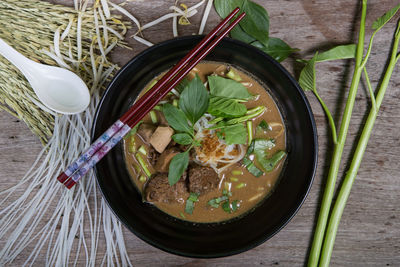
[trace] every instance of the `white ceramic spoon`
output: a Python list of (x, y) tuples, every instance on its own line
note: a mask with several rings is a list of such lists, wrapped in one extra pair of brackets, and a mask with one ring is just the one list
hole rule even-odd
[(42, 103), (50, 109), (63, 114), (75, 114), (84, 111), (90, 102), (90, 95), (86, 85), (79, 76), (68, 70), (58, 67), (49, 66), (35, 62), (25, 57), (10, 46), (1, 39), (0, 40), (0, 54), (2, 55), (18, 68), (24, 75), (32, 87), (37, 96)]

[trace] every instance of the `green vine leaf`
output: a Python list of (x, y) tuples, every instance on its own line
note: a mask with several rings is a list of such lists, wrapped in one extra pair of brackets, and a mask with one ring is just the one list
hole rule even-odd
[(333, 60), (355, 58), (357, 46), (354, 44), (349, 44), (347, 45), (340, 45), (319, 54), (318, 55), (316, 59), (316, 62), (321, 62)]
[(311, 91), (316, 92), (316, 87), (315, 66), (316, 60), (318, 56), (318, 52), (317, 51), (313, 58), (306, 63), (306, 65), (300, 73), (299, 82), (300, 85), (304, 91)]
[(374, 21), (372, 25), (372, 29), (376, 30), (376, 31), (383, 27), (397, 12), (400, 8), (400, 4), (399, 4), (387, 12), (382, 16), (378, 18), (378, 19)]

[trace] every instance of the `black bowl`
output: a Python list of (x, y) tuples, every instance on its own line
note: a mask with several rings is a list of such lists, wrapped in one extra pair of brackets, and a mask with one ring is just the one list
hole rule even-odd
[[(143, 203), (141, 195), (132, 183), (125, 165), (122, 144), (117, 145), (95, 168), (98, 184), (110, 207), (125, 226), (140, 238), (154, 246), (171, 253), (185, 256), (207, 258), (233, 255), (255, 247), (270, 238), (289, 222), (303, 203), (312, 183), (317, 163), (317, 139), (315, 123), (310, 106), (298, 84), (282, 66), (260, 50), (238, 41), (225, 38), (205, 60), (224, 62), (235, 65), (251, 73), (268, 87), (269, 92), (275, 99), (282, 113), (286, 125), (288, 154), (285, 167), (274, 192), (251, 212), (239, 219), (218, 223), (193, 223), (181, 220), (168, 215), (149, 204)], [(190, 36), (170, 40), (151, 47), (132, 59), (122, 68), (109, 85), (98, 108), (92, 131), (93, 141), (127, 110), (147, 83), (160, 73), (171, 67), (201, 40), (202, 36)]]

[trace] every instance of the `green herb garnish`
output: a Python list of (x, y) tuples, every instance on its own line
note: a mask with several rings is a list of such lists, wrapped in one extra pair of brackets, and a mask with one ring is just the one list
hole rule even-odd
[(264, 120), (262, 120), (259, 124), (256, 129), (257, 132), (261, 131), (265, 132), (267, 131), (271, 131), (272, 129), (270, 125), (269, 127), (269, 124)]
[(180, 109), (184, 112), (186, 116), (193, 125), (200, 119), (207, 110), (209, 102), (208, 92), (205, 87), (203, 83), (197, 74), (196, 77), (189, 82), (186, 87), (180, 95), (179, 104)]
[(186, 213), (191, 214), (192, 214), (195, 206), (195, 203), (196, 201), (197, 203), (199, 194), (195, 193), (190, 193), (190, 195), (186, 202), (185, 211)]
[(185, 133), (177, 133), (172, 136), (172, 139), (177, 143), (183, 145), (189, 145), (193, 143), (193, 139), (189, 134)]
[(173, 140), (179, 144), (186, 145), (191, 145), (185, 152), (179, 153), (172, 158), (169, 167), (168, 179), (171, 186), (178, 182), (185, 170), (187, 169), (189, 161), (189, 153), (193, 146), (196, 146), (200, 143), (194, 139), (194, 130), (193, 126), (197, 121), (207, 110), (209, 99), (208, 93), (206, 89), (198, 76), (186, 84), (185, 87), (182, 92), (179, 101), (179, 109), (168, 103), (164, 105), (162, 110), (166, 119), (170, 125), (177, 133), (172, 136)]
[(240, 83), (234, 80), (225, 78), (218, 76), (210, 75), (212, 76), (208, 76), (208, 81), (210, 90), (210, 94), (214, 96), (218, 96), (232, 99), (249, 100), (253, 98), (253, 94), (252, 96), (248, 91), (247, 88)]
[(271, 158), (268, 158), (267, 150), (271, 148), (276, 145), (270, 140), (262, 139), (255, 139), (254, 142), (254, 152), (255, 158), (257, 162), (264, 170), (264, 171), (268, 172), (272, 171), (281, 160), (286, 156), (286, 152), (282, 151), (279, 151), (274, 154)]

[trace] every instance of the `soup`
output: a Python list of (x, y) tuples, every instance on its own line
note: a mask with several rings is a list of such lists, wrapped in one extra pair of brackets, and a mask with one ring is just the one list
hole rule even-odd
[[(197, 65), (180, 84), (169, 93), (124, 139), (124, 150), (126, 165), (133, 182), (142, 195), (144, 201), (149, 202), (169, 215), (185, 220), (196, 222), (218, 222), (228, 220), (251, 211), (270, 194), (277, 182), (286, 158), (286, 144), (284, 123), (276, 103), (260, 83), (243, 71), (228, 65), (214, 62), (205, 62)], [(151, 88), (162, 75), (160, 75), (148, 84), (143, 92)]]

